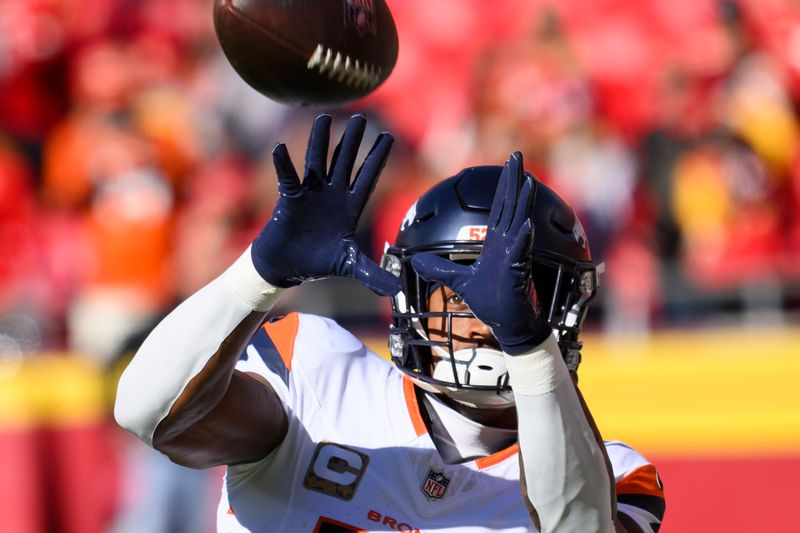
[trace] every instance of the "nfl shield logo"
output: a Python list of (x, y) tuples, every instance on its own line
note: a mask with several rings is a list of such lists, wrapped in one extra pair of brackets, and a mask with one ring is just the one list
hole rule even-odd
[(450, 480), (443, 475), (444, 474), (430, 469), (427, 478), (422, 486), (422, 490), (428, 499), (433, 500), (442, 500)]

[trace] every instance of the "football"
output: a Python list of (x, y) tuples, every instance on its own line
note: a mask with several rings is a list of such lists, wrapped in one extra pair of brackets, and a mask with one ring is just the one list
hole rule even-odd
[(393, 18), (384, 0), (214, 0), (214, 21), (217, 36), (224, 54), (235, 70), (250, 86), (271, 99), (288, 105), (307, 106), (343, 105), (367, 95), (386, 79), (394, 67), (398, 52), (398, 38)]

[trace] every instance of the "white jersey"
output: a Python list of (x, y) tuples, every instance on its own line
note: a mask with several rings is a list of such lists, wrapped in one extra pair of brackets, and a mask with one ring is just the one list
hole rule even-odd
[[(219, 532), (312, 532), (316, 533), (386, 531), (427, 532), (536, 532), (520, 492), (518, 450), (516, 444), (489, 456), (459, 464), (445, 464), (436, 449), (421, 416), (413, 382), (390, 363), (369, 350), (358, 339), (329, 319), (295, 313), (268, 323), (255, 334), (236, 369), (265, 376), (283, 401), (288, 415), (288, 432), (280, 447), (260, 462), (228, 467), (218, 514)], [(617, 482), (619, 510), (633, 517), (638, 523), (658, 527), (663, 510), (663, 494), (654, 468), (640, 455), (621, 443), (606, 443)]]

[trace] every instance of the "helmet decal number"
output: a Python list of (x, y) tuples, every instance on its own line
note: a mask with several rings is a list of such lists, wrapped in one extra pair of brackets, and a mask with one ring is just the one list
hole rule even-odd
[(462, 226), (457, 235), (456, 240), (469, 240), (484, 241), (487, 233), (487, 225), (470, 225), (468, 226)]

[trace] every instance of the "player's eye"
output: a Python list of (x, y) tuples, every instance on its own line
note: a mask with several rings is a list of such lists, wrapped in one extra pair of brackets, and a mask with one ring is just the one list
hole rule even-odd
[(447, 299), (447, 303), (450, 304), (455, 305), (459, 305), (463, 304), (463, 298), (457, 294), (453, 292)]

